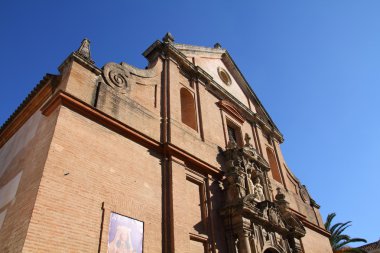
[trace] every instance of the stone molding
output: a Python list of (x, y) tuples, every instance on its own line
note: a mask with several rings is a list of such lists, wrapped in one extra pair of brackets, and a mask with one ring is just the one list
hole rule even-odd
[(226, 100), (222, 100), (216, 103), (219, 107), (230, 115), (234, 117), (240, 124), (244, 123), (245, 121), (244, 117), (243, 117), (233, 104)]
[(221, 178), (221, 170), (213, 166), (178, 147), (170, 143), (162, 143), (147, 136), (135, 129), (123, 123), (103, 112), (95, 108), (64, 91), (59, 91), (52, 97), (51, 97), (41, 109), (43, 115), (48, 116), (61, 105), (82, 115), (87, 118), (104, 126), (146, 147), (157, 151), (163, 154), (171, 155), (190, 163), (202, 170), (207, 174), (211, 174), (217, 178)]

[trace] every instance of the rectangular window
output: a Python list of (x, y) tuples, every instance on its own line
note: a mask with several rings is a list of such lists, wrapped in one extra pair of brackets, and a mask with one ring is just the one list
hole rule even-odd
[(239, 146), (242, 146), (243, 143), (242, 142), (241, 130), (240, 127), (233, 123), (229, 120), (227, 120), (227, 134), (228, 142), (233, 141)]
[(268, 147), (267, 146), (266, 152), (267, 150), (268, 161), (271, 169), (273, 180), (274, 178), (277, 182), (282, 183), (282, 181), (279, 168), (277, 164), (276, 158), (274, 153), (273, 150)]
[(229, 141), (235, 141), (233, 142), (237, 143), (236, 132), (234, 128), (230, 126), (227, 126), (228, 135)]

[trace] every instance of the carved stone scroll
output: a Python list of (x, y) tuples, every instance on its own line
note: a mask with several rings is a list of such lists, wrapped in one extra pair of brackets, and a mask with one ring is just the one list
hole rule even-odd
[(123, 90), (128, 91), (130, 88), (130, 83), (129, 85), (128, 80), (130, 77), (130, 73), (121, 65), (114, 63), (109, 63), (104, 66), (103, 71), (103, 76), (105, 81), (109, 86), (117, 88), (121, 88)]
[(108, 85), (117, 90), (121, 93), (128, 93), (134, 85), (148, 85), (136, 81), (136, 78), (153, 78), (158, 75), (157, 70), (153, 68), (147, 69), (140, 69), (128, 64), (124, 62), (120, 64), (110, 62), (106, 64), (103, 68), (102, 80)]

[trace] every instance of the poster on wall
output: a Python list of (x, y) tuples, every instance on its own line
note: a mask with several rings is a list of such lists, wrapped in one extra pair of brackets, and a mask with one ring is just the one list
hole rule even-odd
[(108, 253), (143, 253), (143, 222), (124, 216), (120, 215), (116, 213), (111, 213), (108, 237)]

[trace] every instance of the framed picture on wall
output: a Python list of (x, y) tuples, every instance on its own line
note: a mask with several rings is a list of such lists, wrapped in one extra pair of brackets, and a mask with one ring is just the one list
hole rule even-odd
[(143, 253), (143, 234), (144, 226), (143, 222), (112, 212), (110, 216), (110, 221), (108, 237), (108, 253)]

